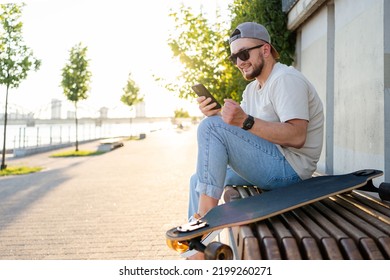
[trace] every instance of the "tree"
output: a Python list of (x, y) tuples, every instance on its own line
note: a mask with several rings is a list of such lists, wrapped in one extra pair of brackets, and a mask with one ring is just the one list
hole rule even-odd
[(216, 15), (216, 23), (210, 24), (202, 14), (194, 15), (191, 9), (182, 5), (179, 12), (173, 12), (169, 15), (174, 18), (175, 24), (175, 31), (168, 37), (168, 43), (172, 51), (174, 57), (178, 58), (184, 67), (178, 78), (173, 82), (166, 84), (165, 87), (172, 92), (177, 92), (179, 97), (184, 98), (196, 97), (193, 92), (191, 86), (198, 83), (203, 83), (215, 96), (218, 101), (222, 102), (224, 98), (237, 98), (237, 91), (232, 90), (231, 72), (227, 71), (229, 67), (228, 53), (226, 52), (228, 35), (228, 31), (218, 12)]
[(8, 97), (10, 88), (17, 88), (23, 80), (27, 78), (28, 72), (31, 70), (37, 71), (41, 65), (41, 61), (35, 58), (32, 50), (25, 45), (23, 41), (22, 32), (23, 23), (20, 20), (24, 4), (0, 4), (0, 84), (5, 85), (6, 89), (5, 103), (4, 122), (3, 144), (1, 170), (5, 169), (6, 134), (8, 113)]
[(190, 86), (199, 82), (205, 84), (220, 103), (226, 98), (231, 98), (237, 101), (241, 100), (243, 91), (248, 82), (244, 80), (238, 69), (227, 60), (231, 50), (228, 43), (229, 35), (238, 24), (247, 21), (254, 21), (263, 24), (268, 30), (272, 39), (272, 43), (281, 55), (280, 62), (288, 64), (292, 64), (295, 48), (295, 35), (287, 30), (287, 16), (282, 12), (280, 0), (259, 0), (253, 1), (235, 0), (229, 8), (233, 20), (228, 28), (217, 13), (217, 24), (211, 25), (202, 14), (193, 15), (190, 8), (181, 6), (180, 11), (171, 13), (174, 19), (176, 33), (171, 33), (168, 42), (174, 56), (184, 65), (184, 69), (175, 82), (164, 84), (168, 90), (179, 93), (179, 97), (188, 98), (193, 96)]
[(62, 70), (62, 78), (61, 85), (63, 89), (65, 95), (69, 101), (73, 102), (75, 109), (76, 140), (76, 151), (78, 151), (78, 101), (84, 100), (88, 98), (88, 91), (90, 90), (90, 86), (89, 86), (92, 74), (89, 70), (89, 61), (86, 56), (87, 52), (87, 47), (83, 47), (81, 43), (77, 43), (70, 51), (69, 61)]
[(132, 75), (133, 74), (129, 73), (128, 78), (126, 85), (123, 89), (123, 95), (122, 95), (120, 100), (126, 105), (130, 106), (130, 107), (137, 104), (141, 102), (145, 99), (141, 96), (139, 96), (139, 92), (140, 90), (133, 79), (132, 80)]
[[(139, 96), (139, 92), (140, 90), (133, 79), (132, 80), (132, 75), (133, 74), (129, 73), (126, 85), (123, 89), (123, 94), (120, 99), (124, 104), (128, 106), (132, 109), (132, 106), (136, 105), (136, 104), (144, 101), (144, 100), (143, 96)], [(130, 117), (130, 122), (131, 124), (132, 120)]]
[(190, 118), (190, 114), (182, 108), (175, 110), (174, 113), (174, 118)]

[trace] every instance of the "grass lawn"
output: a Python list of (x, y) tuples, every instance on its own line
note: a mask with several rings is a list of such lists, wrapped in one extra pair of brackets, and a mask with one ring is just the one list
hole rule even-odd
[(72, 157), (89, 156), (94, 156), (103, 154), (106, 152), (99, 151), (95, 151), (82, 150), (78, 151), (67, 151), (56, 153), (51, 155), (51, 157)]
[[(44, 167), (39, 167), (17, 166), (11, 166), (1, 170), (0, 171), (0, 176), (19, 175), (27, 174), (41, 171)], [(90, 156), (94, 156), (99, 155), (105, 153), (100, 151), (94, 151), (82, 150), (80, 151), (68, 151), (56, 153), (51, 155), (50, 157), (71, 157)]]
[(0, 170), (0, 176), (19, 175), (27, 174), (41, 171), (44, 168), (40, 167), (35, 167), (17, 166), (10, 166), (12, 167), (8, 167), (2, 170)]

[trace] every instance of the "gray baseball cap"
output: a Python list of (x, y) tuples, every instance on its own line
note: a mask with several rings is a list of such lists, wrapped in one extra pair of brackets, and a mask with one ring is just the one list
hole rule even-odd
[(275, 49), (271, 43), (271, 39), (269, 34), (267, 30), (263, 25), (253, 22), (245, 22), (240, 24), (239, 24), (231, 35), (229, 40), (229, 44), (230, 44), (234, 41), (240, 38), (252, 38), (261, 40), (269, 44), (270, 44), (272, 50), (272, 54), (275, 59), (279, 59), (279, 54), (276, 49)]

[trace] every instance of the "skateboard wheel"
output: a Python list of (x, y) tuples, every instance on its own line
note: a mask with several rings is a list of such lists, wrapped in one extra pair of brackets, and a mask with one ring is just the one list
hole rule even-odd
[(207, 260), (232, 260), (233, 258), (233, 254), (232, 250), (228, 245), (220, 243), (221, 242), (213, 242), (208, 245), (207, 246), (204, 252), (206, 261)]
[(379, 196), (382, 200), (390, 201), (390, 183), (381, 183), (379, 186), (378, 192)]
[(188, 243), (184, 242), (180, 242), (175, 240), (171, 240), (167, 239), (166, 242), (169, 248), (170, 248), (180, 253), (182, 253), (186, 252), (189, 248), (189, 247)]

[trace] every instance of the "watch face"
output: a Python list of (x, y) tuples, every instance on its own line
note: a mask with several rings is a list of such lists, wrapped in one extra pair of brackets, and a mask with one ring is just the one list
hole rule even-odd
[(254, 118), (252, 116), (248, 115), (248, 118), (245, 120), (242, 128), (245, 130), (247, 130), (251, 129), (254, 123)]

